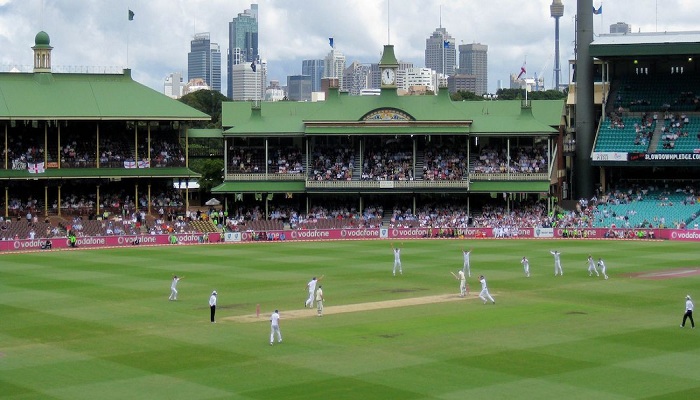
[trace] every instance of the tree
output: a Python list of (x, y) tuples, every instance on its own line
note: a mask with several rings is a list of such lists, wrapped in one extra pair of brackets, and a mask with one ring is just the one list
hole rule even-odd
[(199, 181), (200, 193), (204, 195), (203, 198), (210, 193), (212, 188), (222, 183), (224, 179), (223, 173), (224, 167), (223, 159), (215, 159), (208, 158), (204, 159), (196, 159), (190, 160), (189, 168), (202, 175)]
[(453, 101), (482, 101), (484, 100), (483, 96), (476, 95), (476, 94), (470, 91), (461, 91), (461, 90), (451, 94), (450, 96)]
[(211, 121), (196, 121), (192, 122), (192, 128), (221, 128), (221, 116), (222, 102), (227, 101), (227, 99), (224, 95), (217, 91), (207, 90), (199, 90), (183, 96), (179, 100), (183, 103), (213, 117)]

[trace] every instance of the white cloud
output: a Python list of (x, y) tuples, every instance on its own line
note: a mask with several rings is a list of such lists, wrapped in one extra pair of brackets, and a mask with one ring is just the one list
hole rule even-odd
[[(390, 24), (390, 38), (399, 59), (423, 66), (425, 41), (440, 24), (460, 43), (478, 42), (488, 46), (489, 72), (489, 91), (495, 91), (498, 79), (507, 85), (510, 72), (516, 74), (527, 56), (528, 73), (544, 74), (547, 86), (551, 85), (554, 66), (554, 21), (548, 13), (552, 0), (517, 1), (513, 0), (468, 1), (392, 0), (390, 14), (387, 19), (387, 0), (259, 0), (260, 54), (269, 62), (270, 78), (286, 82), (286, 75), (301, 73), (301, 59), (322, 58), (329, 52), (328, 37), (334, 37), (336, 48), (345, 54), (349, 62), (356, 60), (365, 63), (377, 62)], [(120, 2), (81, 0), (0, 0), (0, 68), (31, 64), (31, 48), (36, 33), (43, 29), (49, 34), (54, 51), (54, 66), (127, 66), (127, 41), (128, 45), (128, 63), (135, 79), (160, 92), (164, 77), (171, 72), (186, 72), (190, 41), (194, 32), (210, 32), (212, 40), (221, 46), (223, 64), (228, 47), (228, 23), (251, 4), (251, 0), (160, 0)], [(593, 16), (595, 33), (606, 33), (610, 24), (621, 21), (631, 24), (633, 32), (650, 31), (698, 30), (697, 16), (700, 12), (700, 2), (689, 0), (666, 0), (661, 4), (656, 0), (620, 0), (605, 3), (602, 15)], [(564, 0), (565, 12), (560, 21), (560, 58), (563, 82), (567, 80), (567, 60), (573, 57), (575, 1)], [(135, 12), (134, 21), (127, 21), (128, 8)], [(600, 6), (600, 0), (593, 0), (593, 5)]]

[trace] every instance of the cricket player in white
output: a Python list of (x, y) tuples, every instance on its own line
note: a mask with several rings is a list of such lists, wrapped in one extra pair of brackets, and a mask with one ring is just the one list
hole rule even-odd
[(599, 273), (596, 267), (596, 265), (595, 261), (591, 255), (589, 255), (587, 260), (588, 264), (588, 268), (589, 276), (593, 276), (592, 275), (595, 271), (596, 276), (599, 276)]
[(398, 268), (400, 274), (402, 274), (402, 269), (400, 255), (401, 250), (400, 247), (394, 247), (393, 243), (391, 244), (394, 254), (394, 258), (393, 275), (395, 276), (397, 268)]
[(490, 294), (488, 290), (486, 281), (483, 275), (482, 274), (479, 278), (479, 282), (481, 283), (482, 287), (482, 289), (479, 295), (479, 297), (484, 303), (485, 304), (487, 303), (487, 299), (491, 301), (495, 305), (495, 301)]
[(270, 319), (271, 323), (270, 344), (272, 347), (274, 340), (274, 336), (276, 332), (278, 339), (278, 343), (282, 342), (281, 330), (280, 332), (279, 322), (280, 316), (278, 310), (275, 310)]
[(682, 323), (679, 327), (684, 328), (686, 321), (686, 319), (690, 319), (692, 329), (694, 329), (695, 328), (693, 316), (694, 305), (689, 294), (688, 296), (687, 294), (686, 299), (685, 313), (683, 317)]
[(522, 266), (523, 264), (524, 272), (526, 277), (530, 277), (529, 262), (529, 260), (525, 257), (523, 257), (521, 261)]
[(459, 269), (456, 279), (458, 279), (460, 283), (460, 297), (465, 297), (467, 293), (466, 277), (465, 276), (464, 271), (460, 270)]
[(601, 257), (599, 259), (597, 264), (601, 271), (601, 272), (606, 280), (608, 279), (608, 275), (606, 273), (606, 267)]
[(308, 293), (308, 297), (305, 303), (305, 307), (313, 308), (315, 292), (316, 292), (316, 286), (318, 282), (318, 278), (314, 277), (307, 284)]
[(183, 277), (179, 277), (176, 275), (174, 275), (173, 278), (171, 285), (171, 293), (169, 299), (170, 300), (172, 301), (177, 300), (177, 296), (178, 292), (177, 289), (177, 285), (180, 279), (184, 278)]
[(318, 288), (316, 291), (316, 295), (315, 295), (317, 307), (317, 314), (320, 318), (323, 314), (323, 301), (324, 299), (322, 287), (320, 284)]
[(555, 276), (559, 275), (563, 276), (563, 272), (560, 261), (560, 254), (562, 254), (558, 251), (554, 250), (549, 252), (554, 256), (554, 265), (555, 269), (554, 270), (554, 274)]
[(473, 249), (469, 249), (469, 251), (465, 251), (464, 249), (462, 250), (463, 254), (463, 258), (464, 260), (463, 267), (462, 271), (468, 275), (470, 277), (471, 277), (470, 266), (470, 255)]

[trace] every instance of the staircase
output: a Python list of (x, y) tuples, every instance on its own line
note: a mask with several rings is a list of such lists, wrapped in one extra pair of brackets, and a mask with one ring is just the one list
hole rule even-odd
[(651, 140), (650, 138), (650, 142), (647, 152), (652, 153), (656, 152), (657, 147), (662, 134), (662, 129), (665, 125), (665, 122), (662, 120), (657, 120), (656, 123), (655, 129), (653, 133)]

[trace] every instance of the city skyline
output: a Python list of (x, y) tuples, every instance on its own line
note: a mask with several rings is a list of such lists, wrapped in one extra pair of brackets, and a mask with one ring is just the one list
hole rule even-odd
[[(187, 75), (187, 55), (193, 35), (198, 32), (210, 32), (212, 42), (219, 43), (222, 54), (228, 54), (228, 23), (253, 4), (259, 4), (259, 54), (268, 64), (268, 78), (286, 82), (286, 76), (301, 74), (302, 59), (324, 59), (330, 49), (327, 38), (333, 37), (336, 49), (344, 54), (349, 64), (355, 61), (365, 64), (378, 62), (383, 45), (389, 42), (395, 46), (397, 59), (422, 67), (425, 63), (425, 39), (442, 25), (455, 40), (455, 44), (481, 43), (488, 46), (488, 91), (495, 92), (498, 81), (507, 82), (510, 74), (517, 73), (527, 57), (527, 74), (544, 76), (548, 87), (552, 87), (554, 62), (554, 19), (549, 16), (552, 0), (540, 0), (524, 3), (511, 0), (495, 0), (486, 6), (477, 2), (457, 2), (442, 4), (436, 1), (392, 1), (387, 19), (387, 1), (354, 0), (339, 2), (326, 2), (319, 0), (274, 0), (255, 2), (248, 0), (186, 0), (174, 1), (154, 0), (146, 3), (92, 2), (85, 0), (48, 1), (34, 0), (0, 0), (0, 70), (4, 71), (31, 65), (31, 48), (36, 33), (42, 30), (48, 33), (55, 48), (53, 65), (62, 69), (98, 68), (130, 67), (135, 80), (162, 92), (164, 78), (175, 71)], [(700, 14), (700, 3), (681, 0), (668, 0), (661, 11), (652, 0), (606, 2), (603, 14), (594, 16), (594, 34), (607, 33), (610, 25), (620, 22), (629, 23), (632, 32), (698, 30), (693, 16)], [(568, 83), (568, 60), (573, 58), (575, 1), (564, 1), (564, 15), (560, 20), (561, 82)], [(131, 22), (126, 16), (130, 8), (135, 14)], [(593, 0), (593, 6), (600, 6), (600, 1)]]

